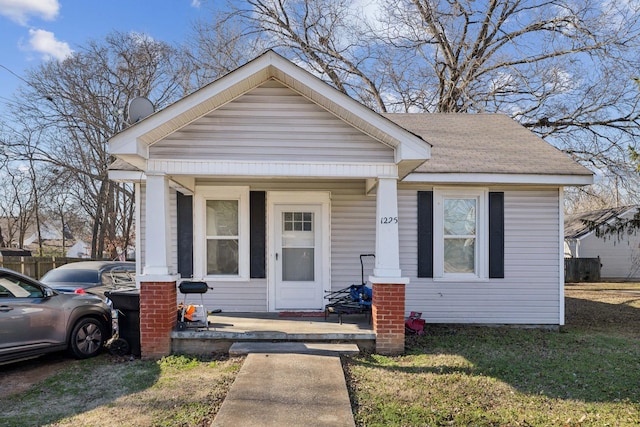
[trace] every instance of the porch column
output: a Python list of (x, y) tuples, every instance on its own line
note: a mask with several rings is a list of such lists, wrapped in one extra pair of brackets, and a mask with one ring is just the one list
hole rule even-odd
[(376, 334), (376, 353), (389, 355), (400, 354), (404, 352), (404, 338), (405, 286), (408, 282), (408, 278), (402, 278), (399, 260), (399, 243), (398, 228), (399, 224), (397, 194), (397, 177), (383, 177), (378, 179), (376, 206), (376, 243), (374, 275), (369, 278), (373, 286), (372, 316), (374, 330)]
[(165, 174), (159, 174), (147, 173), (145, 206), (146, 210), (144, 228), (145, 243), (144, 264), (143, 271), (140, 277), (140, 333), (142, 358), (147, 359), (157, 358), (170, 354), (171, 348), (171, 339), (170, 335), (176, 324), (177, 316), (177, 307), (176, 282), (178, 276), (171, 271), (170, 254), (171, 243), (169, 205), (169, 186), (168, 179)]

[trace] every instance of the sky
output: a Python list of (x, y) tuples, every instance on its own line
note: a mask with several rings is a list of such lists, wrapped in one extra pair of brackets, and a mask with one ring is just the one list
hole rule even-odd
[[(35, 67), (45, 61), (60, 60), (91, 40), (100, 40), (112, 31), (145, 33), (155, 39), (173, 43), (181, 43), (189, 32), (193, 21), (210, 13), (210, 8), (204, 4), (206, 0), (0, 0), (0, 111), (7, 109), (7, 104), (19, 86), (25, 83), (20, 79), (27, 74), (25, 70)], [(211, 0), (217, 2), (223, 0)]]

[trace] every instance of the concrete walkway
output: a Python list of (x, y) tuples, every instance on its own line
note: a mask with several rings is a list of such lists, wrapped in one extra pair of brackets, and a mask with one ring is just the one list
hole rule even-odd
[(340, 344), (270, 343), (239, 343), (230, 349), (230, 354), (248, 354), (244, 363), (212, 424), (214, 427), (236, 426), (312, 426), (351, 427), (355, 426), (343, 371), (339, 354), (357, 352), (357, 346)]

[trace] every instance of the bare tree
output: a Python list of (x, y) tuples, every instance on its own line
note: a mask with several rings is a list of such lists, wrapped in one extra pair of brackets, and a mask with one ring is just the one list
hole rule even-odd
[(193, 24), (193, 37), (188, 38), (185, 51), (191, 61), (197, 86), (201, 87), (239, 67), (250, 59), (259, 55), (263, 48), (259, 39), (251, 39), (244, 37), (239, 20), (228, 16), (227, 20), (210, 22), (200, 21)]
[(629, 162), (628, 149), (640, 134), (638, 105), (640, 94), (634, 82), (640, 63), (637, 53), (640, 46), (640, 13), (635, 3), (604, 0), (452, 0), (400, 0), (396, 2), (369, 2), (366, 8), (357, 6), (364, 3), (344, 0), (246, 0), (230, 2), (229, 11), (214, 18), (218, 26), (231, 21), (246, 39), (259, 40), (264, 48), (275, 48), (288, 57), (299, 60), (332, 85), (378, 111), (431, 112), (500, 112), (511, 116), (606, 178), (625, 180), (636, 173)]
[[(314, 73), (321, 76), (342, 92), (346, 93), (380, 111), (386, 111), (387, 106), (382, 98), (383, 76), (375, 73), (376, 44), (367, 36), (365, 23), (358, 15), (361, 11), (353, 7), (351, 0), (300, 0), (288, 1), (258, 0), (247, 0), (243, 2), (230, 2), (229, 11), (214, 16), (214, 25), (218, 30), (211, 34), (216, 37), (220, 34), (232, 30), (237, 38), (241, 36), (243, 45), (250, 45), (262, 50), (280, 47)], [(205, 26), (196, 27), (196, 32), (201, 43), (208, 44), (212, 39), (200, 31)]]
[(27, 77), (28, 86), (24, 87), (18, 113), (29, 120), (30, 126), (42, 129), (43, 134), (38, 153), (38, 159), (65, 172), (67, 191), (73, 195), (92, 220), (92, 257), (102, 258), (107, 244), (118, 236), (129, 242), (133, 236), (120, 236), (120, 232), (133, 232), (131, 207), (132, 187), (109, 181), (107, 170), (113, 160), (107, 152), (106, 140), (127, 126), (126, 108), (130, 100), (138, 96), (149, 97), (156, 107), (160, 108), (184, 95), (189, 88), (186, 77), (190, 75), (189, 69), (178, 50), (140, 34), (112, 33), (102, 41), (91, 41), (77, 49), (73, 55), (61, 62), (48, 62), (32, 70)]

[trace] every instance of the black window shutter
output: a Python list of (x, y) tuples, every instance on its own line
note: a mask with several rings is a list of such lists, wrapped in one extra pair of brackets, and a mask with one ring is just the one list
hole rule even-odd
[(504, 192), (489, 192), (489, 278), (504, 278)]
[(177, 245), (178, 271), (181, 278), (191, 278), (193, 275), (193, 211), (192, 196), (187, 195), (177, 192)]
[(266, 198), (266, 193), (262, 191), (250, 191), (250, 278), (266, 278), (266, 208), (265, 204)]
[(418, 222), (417, 226), (418, 242), (418, 277), (433, 277), (433, 191), (417, 191), (418, 201)]

